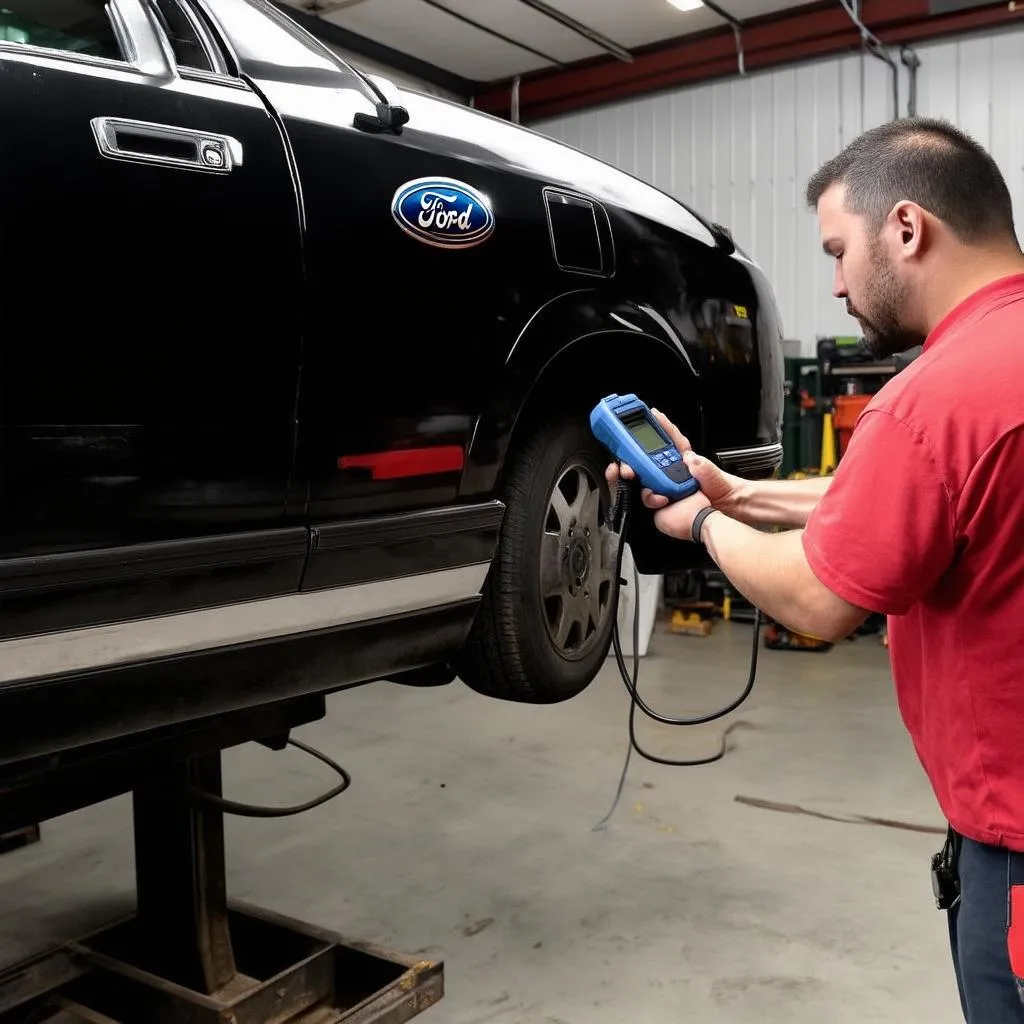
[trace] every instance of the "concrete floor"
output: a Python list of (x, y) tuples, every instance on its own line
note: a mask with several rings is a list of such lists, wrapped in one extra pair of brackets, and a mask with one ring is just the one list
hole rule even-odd
[[(627, 697), (612, 663), (580, 699), (558, 707), (528, 708), (487, 701), (460, 686), (420, 691), (380, 684), (331, 698), (328, 718), (297, 733), (347, 765), (354, 787), (336, 801), (297, 819), (229, 819), (229, 891), (238, 898), (356, 937), (446, 961), (447, 996), (418, 1020), (450, 1024), (610, 1024), (691, 1020), (724, 1024), (928, 1022), (949, 1024), (960, 1020), (942, 916), (932, 903), (927, 864), (941, 837), (769, 811), (735, 802), (736, 795), (796, 804), (828, 813), (874, 815), (939, 827), (943, 823), (895, 711), (885, 650), (871, 637), (821, 655), (761, 651), (760, 683), (743, 709), (726, 760), (700, 769), (667, 768), (634, 759), (620, 806), (606, 831), (592, 830), (610, 807), (625, 754)], [(68, 938), (131, 908), (133, 886), (129, 801), (122, 798), (45, 824), (42, 843), (0, 858), (0, 962), (9, 962), (54, 939)], [(735, 622), (702, 639), (658, 634), (641, 666), (641, 686), (665, 713), (696, 713), (723, 704), (743, 685), (751, 628)], [(333, 782), (324, 768), (293, 749), (278, 754), (250, 745), (225, 755), (225, 792), (234, 799), (268, 803), (304, 800)], [(722, 726), (677, 731), (645, 724), (641, 733), (650, 747), (667, 756), (697, 757), (716, 749)]]

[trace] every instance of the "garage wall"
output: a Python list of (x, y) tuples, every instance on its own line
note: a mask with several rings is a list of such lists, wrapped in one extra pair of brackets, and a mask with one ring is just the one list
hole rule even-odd
[[(641, 98), (535, 123), (529, 127), (571, 144), (656, 185), (712, 219), (731, 226), (737, 242), (764, 267), (776, 289), (787, 335), (800, 340), (805, 355), (813, 355), (818, 336), (858, 333), (858, 325), (831, 294), (832, 264), (820, 251), (816, 219), (802, 201), (807, 177), (859, 133), (893, 116), (892, 72), (876, 58), (856, 55), (775, 70)], [(991, 149), (1011, 187), (1018, 219), (1024, 210), (1024, 119), (1012, 117), (1011, 105), (1024, 90), (1024, 63), (1020, 58), (1024, 28), (916, 46), (922, 65), (918, 73), (918, 113), (948, 118)], [(900, 113), (905, 113), (909, 92), (904, 68), (900, 84)]]

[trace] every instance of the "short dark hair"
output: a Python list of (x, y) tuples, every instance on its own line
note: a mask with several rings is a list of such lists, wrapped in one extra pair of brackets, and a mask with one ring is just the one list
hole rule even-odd
[(866, 218), (876, 233), (897, 201), (908, 200), (916, 203), (946, 224), (965, 243), (992, 241), (1001, 238), (1016, 240), (1011, 197), (1002, 173), (989, 153), (971, 137), (943, 119), (909, 117), (887, 122), (860, 135), (811, 177), (806, 188), (807, 203), (814, 210), (823, 193), (834, 184), (846, 186), (845, 208)]

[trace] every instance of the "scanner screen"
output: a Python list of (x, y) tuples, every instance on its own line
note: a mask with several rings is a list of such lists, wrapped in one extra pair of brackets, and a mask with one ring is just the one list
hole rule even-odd
[(623, 418), (623, 423), (648, 455), (666, 447), (666, 441), (653, 424), (641, 412), (632, 414)]

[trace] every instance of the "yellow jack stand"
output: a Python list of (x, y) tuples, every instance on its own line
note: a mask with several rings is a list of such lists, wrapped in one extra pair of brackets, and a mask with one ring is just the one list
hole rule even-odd
[(820, 470), (820, 476), (826, 476), (831, 474), (835, 471), (837, 463), (837, 456), (835, 432), (833, 422), (833, 417), (831, 413), (825, 413), (823, 417), (823, 425), (821, 447)]

